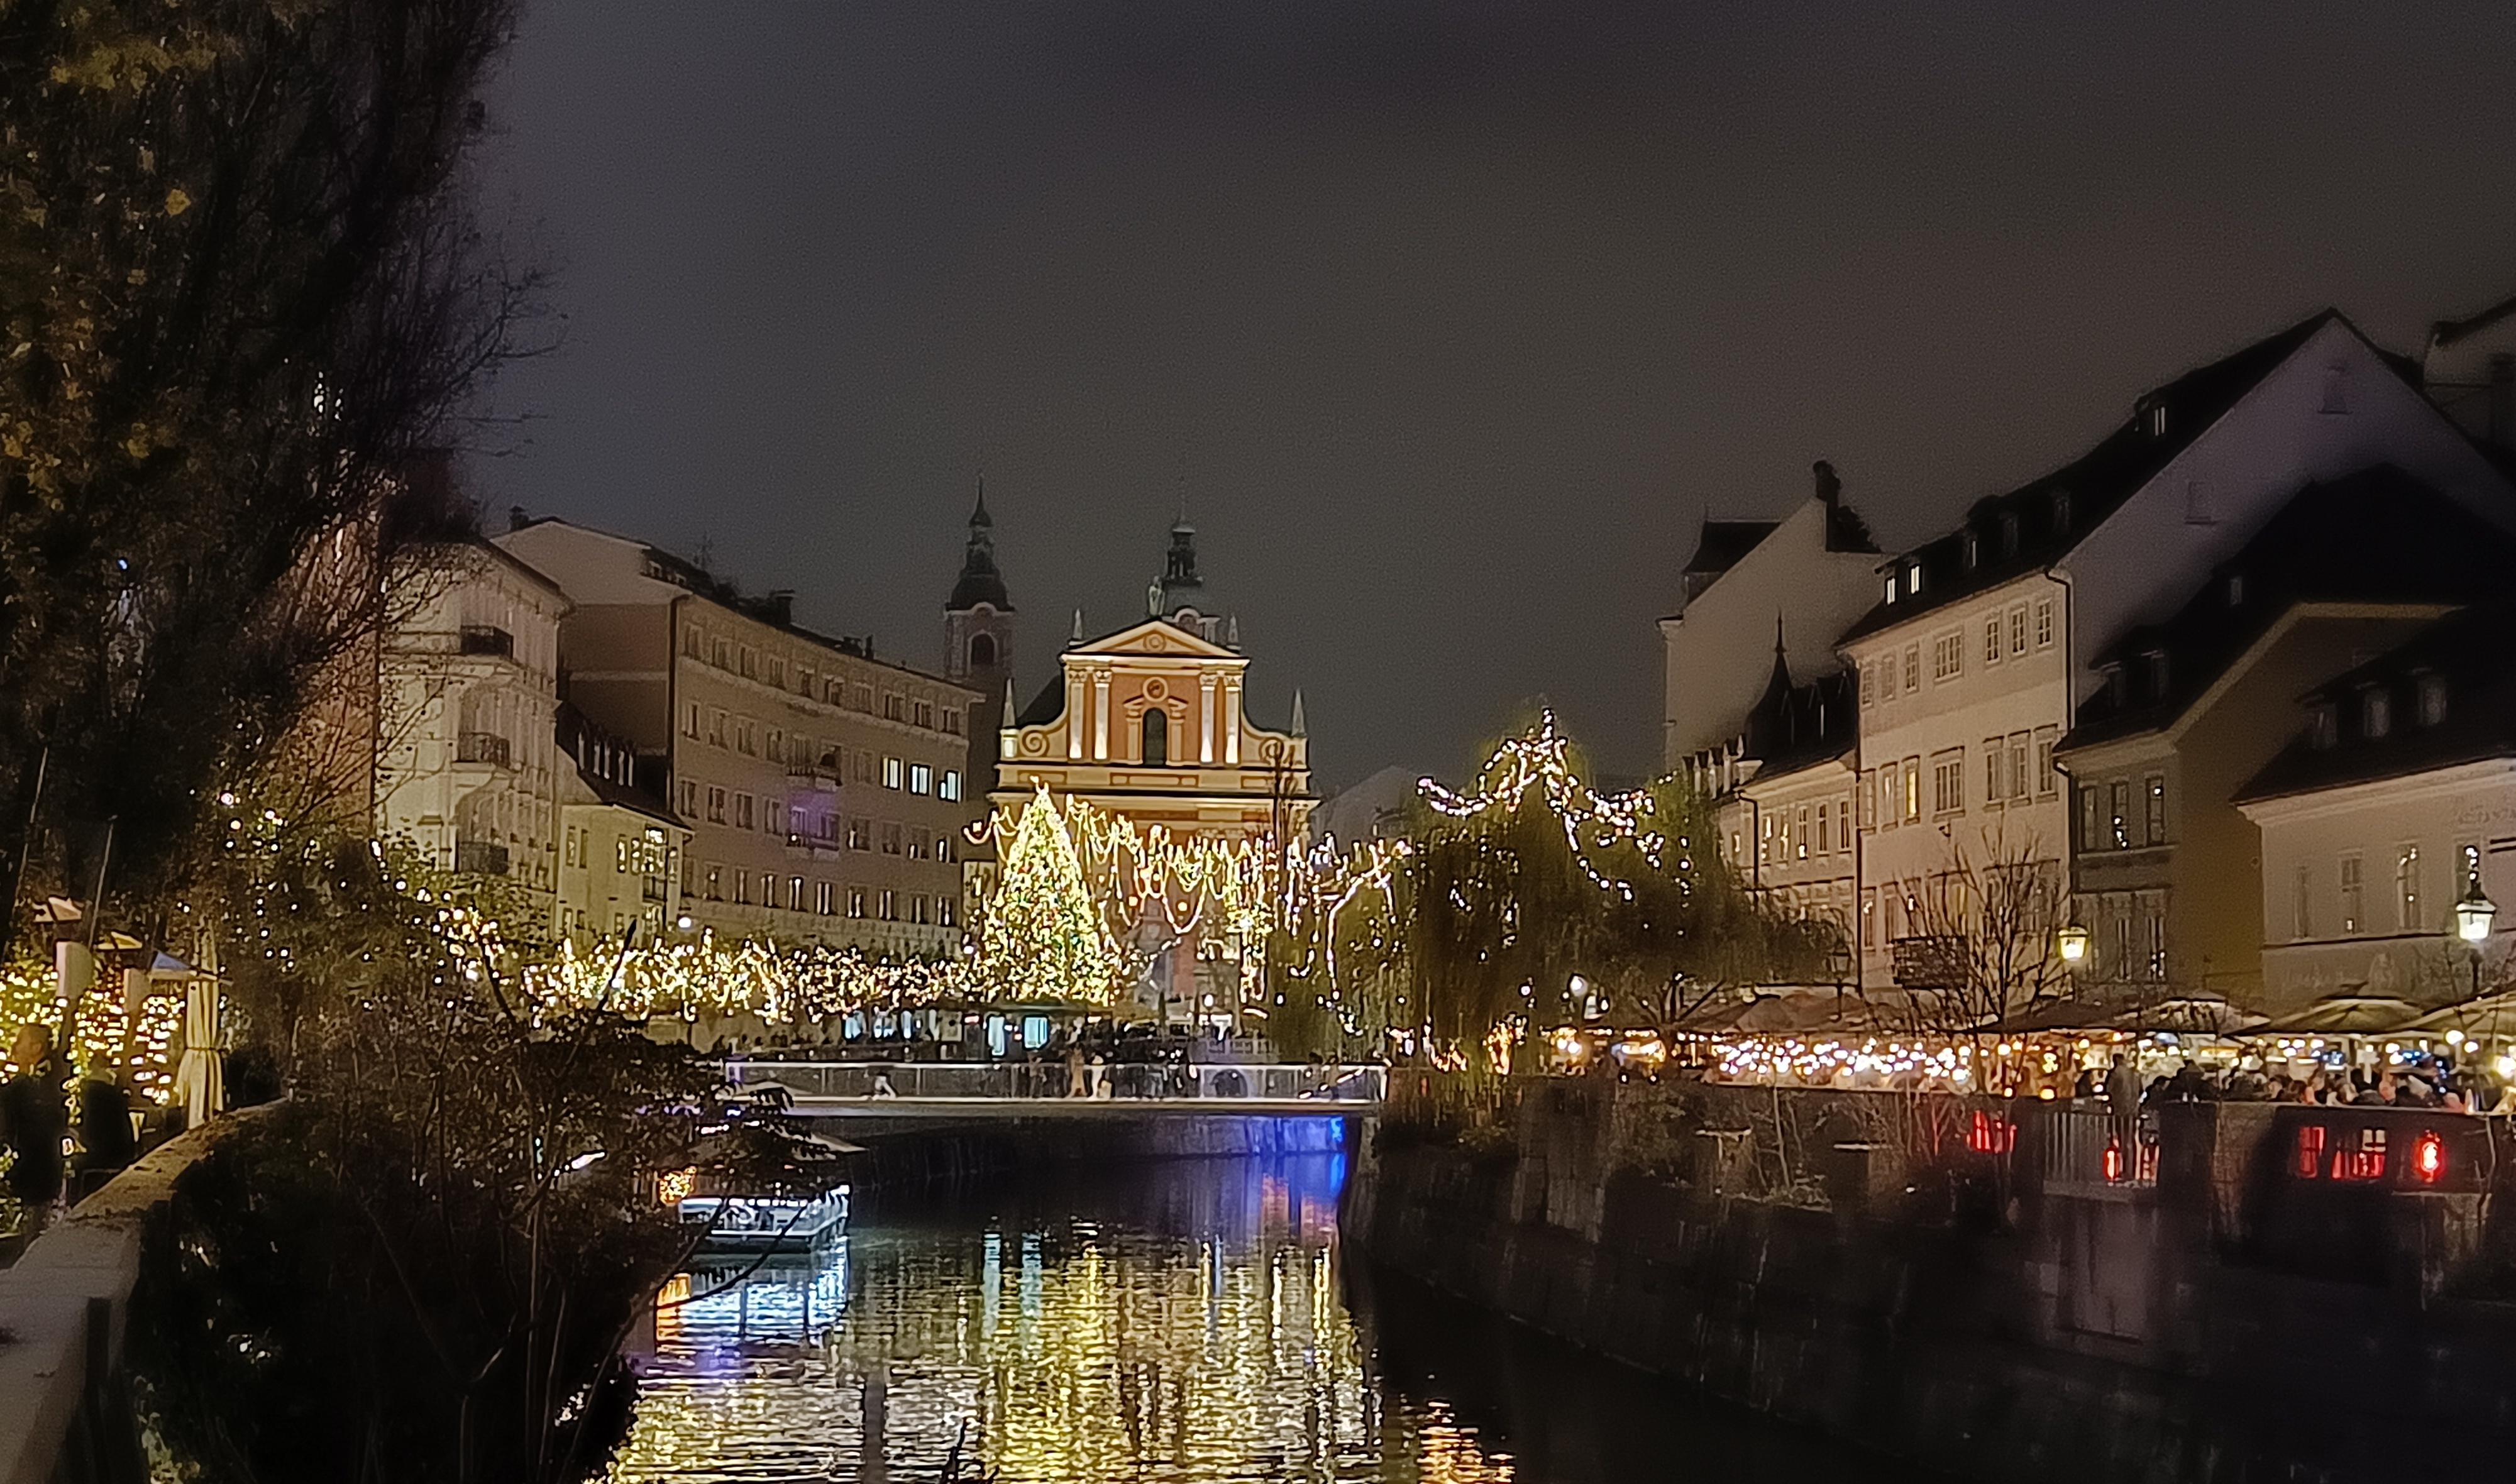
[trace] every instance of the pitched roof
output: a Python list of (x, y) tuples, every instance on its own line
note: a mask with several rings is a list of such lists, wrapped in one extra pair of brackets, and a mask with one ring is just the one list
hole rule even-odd
[(1066, 691), (1062, 665), (1027, 707), (1023, 709), (1012, 724), (1018, 726), (1032, 726), (1053, 723), (1065, 713)]
[(1780, 521), (1739, 520), (1715, 520), (1707, 518), (1701, 522), (1698, 547), (1682, 569), (1682, 575), (1705, 575), (1725, 572), (1742, 558), (1779, 525)]
[[(2516, 635), (2516, 604), (2501, 602), (2464, 609), (2441, 619), (2394, 649), (2307, 693), (2309, 708), (2329, 713), (2325, 731), (2312, 724), (2239, 791), (2235, 802), (2245, 803), (2429, 772), (2469, 763), (2516, 757), (2516, 670), (2504, 662)], [(2382, 733), (2371, 732), (2367, 697), (2383, 695), (2388, 715)], [(2433, 721), (2422, 718), (2422, 687), (2437, 685), (2444, 712)]]
[[(1876, 605), (1843, 636), (1849, 639), (1907, 621), (1955, 599), (2043, 568), (2062, 557), (2326, 325), (2337, 322), (2358, 333), (2345, 316), (2330, 309), (2148, 392), (2135, 401), (2131, 416), (2082, 456), (2014, 490), (1977, 502), (1959, 528), (1908, 552), (1893, 564), (1920, 566), (1920, 588)], [(2388, 366), (2416, 378), (2399, 358), (2380, 353)]]
[(2437, 321), (2432, 327), (2431, 346), (2437, 348), (2445, 348), (2516, 313), (2516, 295), (2472, 314), (2458, 319)]
[[(2516, 559), (2516, 539), (2390, 464), (2378, 464), (2338, 479), (2308, 484), (2234, 556), (2218, 565), (2183, 608), (2162, 623), (2135, 627), (2096, 655), (2096, 667), (2124, 666), (2123, 683), (2101, 688), (2081, 706), (2062, 750), (2170, 725), (2295, 604), (2320, 602), (2460, 604), (2498, 593)], [(2162, 690), (2147, 662), (2152, 654), (2164, 656)]]

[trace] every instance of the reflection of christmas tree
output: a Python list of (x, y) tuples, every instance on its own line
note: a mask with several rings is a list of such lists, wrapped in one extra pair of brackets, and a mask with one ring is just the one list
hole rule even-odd
[(1086, 888), (1074, 845), (1064, 819), (1043, 787), (1023, 814), (1003, 861), (997, 886), (987, 904), (984, 937), (988, 975), (1001, 993), (1020, 999), (1106, 1003), (1111, 980), (1095, 908)]

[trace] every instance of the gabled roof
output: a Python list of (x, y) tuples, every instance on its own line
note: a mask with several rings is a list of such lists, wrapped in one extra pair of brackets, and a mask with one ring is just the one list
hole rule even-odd
[[(2131, 416), (2085, 454), (2020, 488), (1977, 502), (1960, 528), (1914, 549), (1888, 565), (1920, 565), (1921, 589), (1876, 605), (1845, 634), (1846, 640), (1908, 621), (1956, 599), (2047, 567), (2061, 558), (2327, 324), (2338, 324), (2359, 336), (2348, 318), (2329, 309), (2151, 391), (2136, 399)], [(2416, 369), (2369, 345), (2385, 364), (2416, 384)]]
[(1856, 672), (1840, 671), (1804, 683), (1789, 683), (1786, 668), (1778, 654), (1775, 681), (1747, 721), (1744, 755), (1759, 764), (1751, 782), (1769, 780), (1839, 758), (1853, 749), (1858, 739), (1858, 691)]
[(1067, 654), (1138, 656), (1178, 654), (1184, 657), (1224, 660), (1245, 663), (1245, 657), (1225, 646), (1210, 641), (1165, 617), (1153, 617), (1093, 639), (1069, 645)]
[(1712, 575), (1726, 572), (1775, 530), (1782, 522), (1766, 520), (1716, 520), (1705, 517), (1700, 526), (1698, 547), (1682, 569), (1682, 575)]
[(2470, 315), (2457, 319), (2437, 321), (2432, 327), (2431, 344), (2432, 348), (2445, 348), (2512, 316), (2516, 316), (2516, 295)]
[[(2508, 571), (2516, 570), (2516, 540), (2393, 465), (2376, 465), (2339, 479), (2309, 484), (2288, 502), (2168, 620), (2128, 631), (2096, 654), (2096, 667), (2123, 666), (2122, 683), (2100, 688), (2079, 710), (2063, 751), (2172, 724), (2287, 612), (2302, 603), (2461, 604), (2486, 598), (2503, 589)], [(2158, 688), (2150, 656), (2163, 655), (2164, 689)]]
[[(2516, 757), (2516, 669), (2505, 662), (2516, 636), (2516, 604), (2501, 602), (2462, 609), (2434, 623), (2405, 643), (2307, 693), (2310, 710), (2329, 710), (2329, 730), (2321, 741), (2312, 725), (2243, 787), (2235, 798), (2240, 804), (2429, 772), (2465, 763)], [(2383, 735), (2369, 734), (2367, 699), (2372, 693), (2385, 696), (2389, 717)], [(2442, 686), (2443, 716), (2431, 723), (2422, 721), (2421, 690), (2426, 685)]]

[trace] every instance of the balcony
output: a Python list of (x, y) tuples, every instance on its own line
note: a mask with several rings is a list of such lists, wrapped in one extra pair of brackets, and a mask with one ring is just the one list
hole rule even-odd
[(513, 766), (511, 742), (505, 736), (487, 732), (464, 732), (458, 735), (456, 759), (458, 763), (482, 764), (505, 768)]
[(484, 841), (457, 839), (455, 847), (454, 868), (457, 873), (492, 876), (506, 876), (510, 870), (510, 851), (506, 845)]
[(461, 654), (512, 659), (514, 655), (514, 639), (511, 633), (497, 626), (462, 626), (458, 636), (457, 652)]

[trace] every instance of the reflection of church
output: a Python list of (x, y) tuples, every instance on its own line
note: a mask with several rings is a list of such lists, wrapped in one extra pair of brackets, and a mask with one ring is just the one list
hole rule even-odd
[[(1160, 825), (1175, 839), (1302, 839), (1313, 807), (1301, 699), (1296, 691), (1288, 730), (1254, 725), (1245, 715), (1243, 683), (1248, 661), (1240, 651), (1237, 620), (1216, 615), (1198, 573), (1194, 530), (1183, 517), (1172, 529), (1165, 572), (1147, 594), (1148, 616), (1115, 632), (1087, 639), (1078, 620), (1056, 676), (1001, 732), (994, 804), (1016, 816), (1041, 786), (1145, 827)], [(1237, 1002), (1218, 992), (1216, 980), (1237, 985), (1238, 966), (1220, 962), (1221, 945), (1181, 943), (1156, 960), (1144, 1008), (1184, 1018), (1210, 993), (1219, 1008)]]

